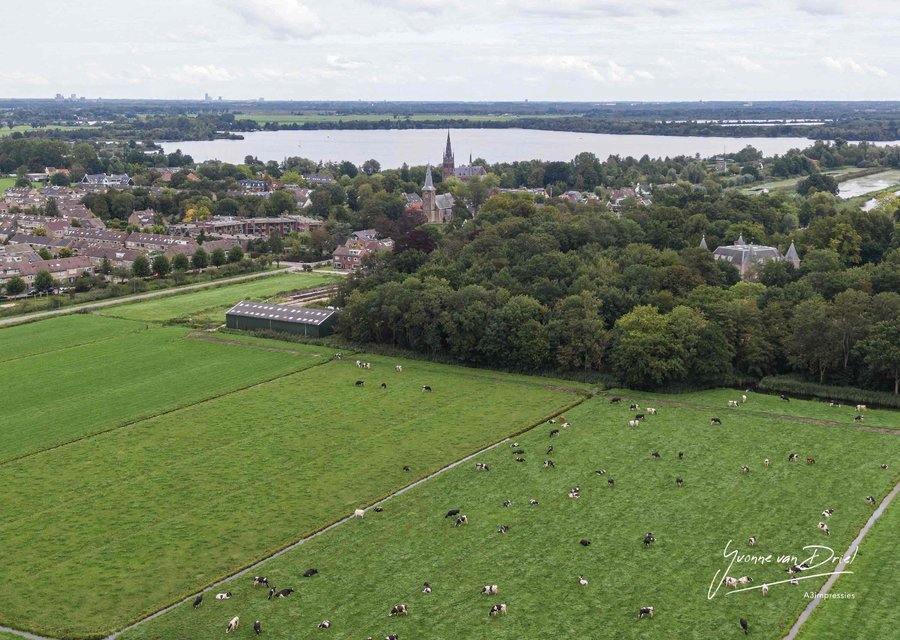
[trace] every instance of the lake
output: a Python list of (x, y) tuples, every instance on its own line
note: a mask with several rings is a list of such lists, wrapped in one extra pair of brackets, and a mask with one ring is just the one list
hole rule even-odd
[(896, 185), (900, 183), (900, 170), (890, 170), (862, 177), (844, 181), (839, 183), (839, 197), (843, 199), (847, 199), (883, 190)]
[[(803, 138), (739, 138), (598, 134), (516, 129), (452, 129), (450, 133), (457, 166), (468, 163), (469, 156), (485, 158), (490, 163), (537, 159), (545, 161), (569, 161), (582, 152), (592, 152), (603, 161), (610, 155), (641, 157), (646, 154), (652, 158), (699, 154), (704, 158), (727, 152), (735, 152), (750, 144), (768, 156), (784, 154), (788, 149), (809, 147), (813, 141)], [(398, 168), (405, 162), (411, 166), (429, 163), (440, 165), (448, 131), (432, 129), (408, 130), (319, 130), (256, 132), (245, 133), (243, 140), (190, 141), (160, 143), (167, 153), (180, 149), (198, 162), (215, 159), (235, 164), (242, 163), (248, 154), (262, 161), (282, 161), (287, 157), (298, 156), (317, 161), (350, 161), (358, 165), (373, 157), (385, 168)]]

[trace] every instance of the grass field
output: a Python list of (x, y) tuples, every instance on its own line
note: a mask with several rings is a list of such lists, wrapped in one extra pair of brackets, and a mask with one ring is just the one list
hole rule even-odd
[(108, 318), (99, 318), (83, 314), (75, 314), (70, 316), (49, 319), (42, 322), (37, 322), (20, 325), (10, 330), (0, 330), (0, 363), (26, 357), (106, 340), (111, 338), (144, 330), (144, 324)]
[[(402, 375), (393, 372), (393, 361), (371, 356), (374, 368), (361, 373), (351, 361), (333, 362), (0, 466), (4, 498), (0, 506), (0, 574), (8, 578), (0, 584), (0, 624), (61, 636), (87, 636), (109, 632), (257, 559), (436, 469), (488, 443), (536, 422), (582, 398), (581, 392), (550, 386), (549, 381), (406, 361)], [(297, 360), (297, 355), (195, 341), (229, 353), (196, 358), (222, 373), (256, 371), (255, 354)], [(128, 354), (134, 363), (160, 349), (159, 335), (177, 330), (158, 329), (144, 332), (158, 340)], [(153, 411), (149, 395), (119, 392), (106, 396), (141, 399), (130, 412)], [(201, 376), (166, 374), (188, 392)], [(54, 415), (54, 399), (41, 397), (33, 402), (46, 416)], [(84, 413), (95, 416), (111, 409), (88, 407), (78, 399)], [(353, 385), (357, 377), (369, 381), (363, 389)], [(432, 394), (421, 393), (424, 382), (435, 388)], [(56, 358), (62, 372), (73, 364), (59, 362)], [(377, 386), (382, 380), (389, 382), (386, 391)]]
[[(826, 578), (803, 581), (800, 586), (774, 585), (766, 599), (757, 590), (725, 596), (725, 587), (710, 601), (706, 595), (717, 570), (728, 568), (722, 553), (730, 539), (741, 553), (752, 551), (745, 542), (750, 535), (760, 536), (754, 553), (808, 557), (804, 545), (827, 544), (841, 553), (872, 511), (863, 502), (867, 493), (882, 498), (896, 481), (900, 441), (895, 435), (789, 422), (777, 418), (739, 413), (719, 428), (708, 425), (713, 407), (664, 406), (636, 430), (624, 426), (634, 412), (597, 397), (565, 412), (573, 426), (551, 441), (548, 424), (516, 438), (528, 462), (519, 464), (506, 444), (476, 458), (491, 465), (490, 472), (476, 472), (470, 462), (384, 503), (384, 512), (345, 524), (264, 565), (253, 573), (267, 576), (278, 588), (291, 587), (299, 591), (286, 600), (272, 601), (245, 576), (215, 589), (235, 594), (229, 602), (216, 602), (209, 593), (199, 610), (187, 604), (122, 636), (130, 640), (218, 638), (231, 616), (240, 615), (244, 637), (258, 618), (268, 639), (327, 636), (341, 640), (396, 633), (401, 638), (537, 638), (550, 633), (563, 638), (739, 638), (738, 617), (749, 619), (753, 638), (780, 638), (807, 604), (802, 592), (816, 590)], [(784, 562), (760, 565), (737, 564), (727, 575), (754, 577), (754, 585), (785, 579)], [(835, 508), (828, 538), (815, 528), (825, 507)], [(444, 512), (461, 507), (471, 523), (456, 529)], [(816, 465), (787, 463), (791, 450), (817, 457)], [(487, 615), (491, 603), (506, 602), (510, 615), (494, 619)], [(409, 605), (409, 617), (389, 618), (389, 608), (400, 601)], [(888, 597), (897, 590), (896, 572), (877, 585)], [(541, 468), (547, 445), (554, 444), (555, 470)], [(893, 628), (876, 629), (873, 620), (870, 638), (893, 638)], [(640, 606), (654, 606), (655, 618), (637, 621)], [(500, 584), (498, 596), (480, 596), (481, 585)], [(789, 410), (804, 414), (817, 408), (798, 401)], [(658, 542), (644, 550), (640, 540), (651, 530)], [(567, 498), (567, 489), (577, 485), (583, 490), (579, 500)], [(315, 625), (327, 617), (334, 625), (326, 632), (316, 631)], [(314, 579), (300, 577), (311, 566), (321, 571)], [(427, 580), (434, 590), (426, 596), (420, 586)], [(752, 467), (749, 475), (738, 473), (741, 463)], [(576, 583), (579, 574), (589, 579), (586, 588)], [(511, 527), (504, 536), (496, 531), (501, 523)], [(593, 541), (588, 548), (577, 544), (582, 537)], [(659, 450), (663, 459), (652, 461), (650, 452)], [(675, 487), (676, 476), (685, 478), (685, 487)], [(892, 463), (888, 473), (878, 467), (883, 461)], [(765, 456), (773, 461), (767, 470), (760, 463)], [(900, 414), (893, 414), (893, 427), (900, 427)]]
[[(0, 177), (0, 197), (5, 193), (7, 189), (15, 187), (16, 179), (15, 177)], [(40, 183), (32, 183), (32, 187), (36, 188), (40, 186)]]
[(99, 311), (99, 315), (149, 322), (165, 322), (183, 319), (190, 321), (192, 316), (197, 316), (205, 321), (215, 320), (217, 324), (224, 324), (225, 311), (242, 299), (264, 299), (283, 292), (311, 288), (339, 281), (336, 277), (320, 274), (285, 273), (241, 283), (206, 289), (202, 291), (164, 297), (157, 299), (117, 306)]
[(802, 628), (798, 637), (802, 640), (845, 640), (849, 638), (886, 638), (895, 637), (900, 626), (900, 613), (896, 601), (900, 563), (897, 545), (900, 538), (900, 505), (894, 503), (879, 519), (861, 544), (856, 559), (846, 568), (855, 573), (842, 575), (831, 589), (832, 594), (852, 594), (852, 598), (829, 599), (820, 602)]
[(91, 129), (95, 127), (67, 125), (50, 125), (43, 127), (36, 128), (29, 125), (16, 125), (11, 128), (5, 127), (0, 127), (0, 138), (8, 136), (13, 133), (24, 133), (34, 131), (49, 130), (66, 131), (86, 129)]
[[(43, 329), (42, 340), (58, 345), (71, 325), (75, 341), (88, 339), (105, 328), (121, 334), (76, 346), (37, 353), (0, 363), (5, 398), (18, 400), (0, 403), (0, 463), (167, 411), (313, 365), (325, 358), (314, 358), (308, 352), (301, 357), (287, 353), (271, 353), (186, 338), (187, 329), (153, 327), (147, 330), (146, 324), (77, 316), (1, 329), (2, 340), (18, 347)], [(131, 333), (129, 325), (138, 330)]]

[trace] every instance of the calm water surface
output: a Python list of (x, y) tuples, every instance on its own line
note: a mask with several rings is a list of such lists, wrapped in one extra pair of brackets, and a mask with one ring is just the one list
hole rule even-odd
[[(485, 158), (489, 163), (536, 159), (547, 161), (570, 161), (580, 152), (592, 152), (602, 160), (611, 155), (641, 157), (646, 154), (652, 158), (699, 154), (702, 158), (737, 151), (750, 144), (768, 156), (783, 154), (789, 149), (810, 146), (812, 141), (802, 138), (738, 138), (597, 134), (515, 129), (454, 129), (450, 132), (457, 165), (467, 164), (469, 156)], [(418, 130), (331, 130), (254, 132), (244, 134), (244, 140), (189, 141), (161, 143), (167, 154), (179, 149), (200, 162), (212, 159), (241, 164), (247, 155), (253, 155), (263, 161), (282, 161), (285, 157), (298, 156), (318, 161), (349, 161), (359, 164), (374, 157), (385, 168), (398, 168), (405, 162), (410, 165), (440, 164), (446, 140), (447, 130), (422, 129)]]

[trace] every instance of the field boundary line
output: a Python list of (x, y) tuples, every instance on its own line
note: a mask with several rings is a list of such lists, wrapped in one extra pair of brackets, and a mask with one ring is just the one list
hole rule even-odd
[[(224, 577), (181, 599), (112, 633), (102, 640), (114, 640), (120, 635), (169, 612), (177, 607), (190, 601), (199, 594), (203, 594), (231, 580), (249, 574), (267, 562), (287, 553), (343, 524), (356, 519), (351, 513), (299, 539), (244, 568)], [(590, 399), (594, 395), (583, 392), (578, 400), (565, 405), (557, 411), (506, 436), (442, 467), (433, 472), (378, 499), (363, 508), (368, 511), (400, 495), (505, 443), (546, 423), (547, 420), (575, 407)], [(54, 640), (38, 636), (29, 636), (34, 640)]]
[[(100, 436), (144, 422), (220, 399), (232, 394), (244, 391), (285, 378), (292, 375), (299, 374), (333, 361), (329, 358), (311, 366), (277, 375), (271, 378), (257, 381), (248, 385), (225, 391), (216, 395), (205, 398), (189, 404), (182, 404), (152, 415), (135, 418), (110, 428), (61, 443), (36, 451), (20, 455), (0, 462), (0, 469), (10, 464)], [(299, 356), (305, 355), (297, 352), (292, 352)]]
[(852, 558), (862, 541), (873, 525), (883, 514), (900, 491), (900, 482), (898, 482), (870, 517), (843, 555), (833, 574), (829, 578), (801, 614), (792, 626), (784, 640), (794, 640), (805, 622), (819, 603), (830, 591), (847, 565), (847, 557)]

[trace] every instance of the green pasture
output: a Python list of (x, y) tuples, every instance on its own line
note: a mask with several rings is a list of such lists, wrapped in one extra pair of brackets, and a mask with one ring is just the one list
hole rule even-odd
[[(83, 340), (81, 345), (26, 355), (0, 363), (0, 375), (6, 400), (0, 406), (0, 464), (7, 461), (177, 408), (189, 405), (317, 364), (324, 359), (311, 349), (302, 354), (272, 353), (188, 338), (185, 329), (166, 328), (89, 316), (69, 316), (55, 320), (0, 329), (0, 340), (24, 350), (43, 329), (42, 340), (59, 345), (72, 327), (74, 340)], [(110, 330), (110, 337), (89, 341), (102, 330)]]
[[(584, 398), (588, 387), (551, 380), (368, 356), (374, 368), (360, 371), (351, 359), (336, 361), (1, 465), (0, 538), (0, 624), (58, 637), (101, 636), (185, 596), (218, 579), (481, 447), (556, 414)], [(150, 338), (111, 363), (111, 348), (94, 360), (126, 381), (136, 367), (159, 372), (155, 382), (180, 388), (179, 401), (189, 403), (209, 376), (260, 375), (260, 359), (300, 364), (296, 355), (181, 338), (178, 330), (151, 329), (142, 333)], [(112, 424), (116, 406), (130, 405), (129, 414), (159, 412), (156, 389), (105, 391), (106, 405), (85, 402), (84, 396), (103, 384), (84, 366), (79, 381), (67, 379), (31, 401), (57, 430), (69, 422), (57, 414), (59, 388), (77, 384), (82, 397), (69, 400), (80, 412)], [(151, 362), (155, 353), (177, 338), (184, 362), (202, 361), (206, 370), (176, 373), (174, 362), (164, 366)], [(58, 361), (72, 350), (56, 353), (58, 371), (78, 370), (75, 362)], [(199, 345), (218, 353), (188, 356), (185, 351)], [(396, 362), (403, 363), (403, 373), (393, 371)], [(433, 393), (423, 393), (422, 384), (431, 385)], [(116, 341), (95, 344), (95, 351)]]
[(218, 325), (224, 323), (225, 311), (241, 300), (248, 299), (264, 299), (286, 291), (307, 289), (336, 282), (336, 278), (323, 274), (283, 273), (249, 281), (180, 294), (103, 309), (97, 312), (101, 315), (148, 322), (165, 322), (181, 319), (189, 322), (194, 315), (207, 320), (217, 318)]
[(856, 558), (845, 569), (854, 573), (842, 575), (831, 589), (831, 593), (854, 596), (821, 601), (803, 626), (798, 637), (802, 640), (845, 640), (849, 638), (886, 639), (895, 638), (900, 625), (900, 611), (896, 603), (900, 565), (897, 543), (900, 538), (900, 506), (895, 502), (876, 522), (861, 544)]
[(99, 318), (83, 314), (73, 315), (48, 319), (44, 321), (24, 324), (0, 330), (0, 363), (36, 355), (98, 342), (144, 330), (145, 326), (139, 323), (109, 318)]
[[(900, 440), (897, 435), (783, 421), (779, 416), (811, 408), (795, 402), (769, 416), (738, 412), (720, 427), (709, 426), (708, 417), (719, 406), (716, 394), (706, 396), (713, 405), (671, 406), (658, 402), (659, 412), (634, 430), (624, 425), (634, 412), (601, 396), (564, 411), (571, 427), (552, 440), (546, 424), (516, 438), (527, 462), (518, 464), (508, 443), (475, 458), (490, 465), (490, 472), (476, 471), (471, 461), (384, 503), (384, 510), (344, 524), (253, 570), (279, 587), (298, 590), (286, 600), (267, 600), (265, 588), (253, 588), (247, 575), (208, 592), (199, 610), (188, 603), (123, 635), (128, 640), (219, 638), (233, 615), (242, 618), (238, 636), (250, 637), (253, 620), (261, 620), (265, 637), (275, 639), (326, 637), (343, 640), (396, 634), (401, 638), (457, 639), (588, 638), (700, 639), (741, 637), (737, 619), (748, 619), (752, 638), (781, 638), (808, 602), (802, 593), (819, 589), (825, 577), (772, 586), (768, 598), (756, 590), (728, 595), (725, 586), (710, 600), (707, 594), (717, 570), (726, 570), (725, 544), (745, 554), (777, 556), (768, 564), (737, 563), (727, 575), (753, 577), (752, 587), (787, 579), (778, 555), (808, 559), (807, 545), (828, 545), (840, 555), (872, 512), (863, 500), (868, 493), (882, 499), (898, 479)], [(897, 573), (862, 574), (859, 580), (872, 580), (886, 604), (898, 586)], [(894, 630), (872, 619), (867, 637), (892, 638)], [(835, 509), (827, 537), (815, 527), (826, 507)], [(471, 523), (457, 529), (445, 512), (460, 507)], [(896, 553), (886, 540), (870, 551), (874, 565), (883, 554)], [(786, 462), (790, 451), (818, 459), (815, 465)], [(407, 617), (389, 618), (390, 608), (400, 602), (410, 606)], [(491, 604), (507, 603), (509, 616), (489, 618)], [(637, 620), (639, 607), (654, 606), (654, 619)], [(499, 584), (498, 596), (480, 596), (481, 586)], [(233, 591), (232, 600), (217, 603), (214, 592)], [(658, 541), (644, 549), (642, 539), (649, 530)], [(323, 618), (333, 621), (328, 632), (314, 628)], [(572, 486), (581, 486), (581, 498), (566, 497)], [(321, 572), (311, 579), (301, 575), (312, 566)], [(556, 469), (542, 469), (543, 459), (553, 458)], [(756, 548), (746, 545), (750, 535), (760, 538)], [(500, 524), (510, 525), (508, 534), (497, 533)], [(752, 469), (746, 476), (738, 472), (743, 463)], [(577, 576), (584, 576), (590, 584), (580, 587)], [(677, 488), (675, 478), (684, 477), (685, 486)], [(421, 592), (427, 580), (434, 592)], [(445, 444), (431, 439), (430, 449)]]
[(62, 131), (66, 131), (86, 129), (93, 129), (94, 127), (67, 125), (50, 125), (39, 127), (34, 127), (30, 125), (15, 125), (11, 128), (7, 127), (0, 127), (0, 138), (8, 136), (13, 133), (25, 133), (35, 131), (44, 131), (49, 130)]
[[(15, 187), (15, 185), (17, 178), (13, 177), (0, 177), (0, 195), (4, 195), (7, 189)], [(32, 183), (32, 187), (36, 188), (42, 185), (35, 182)]]

